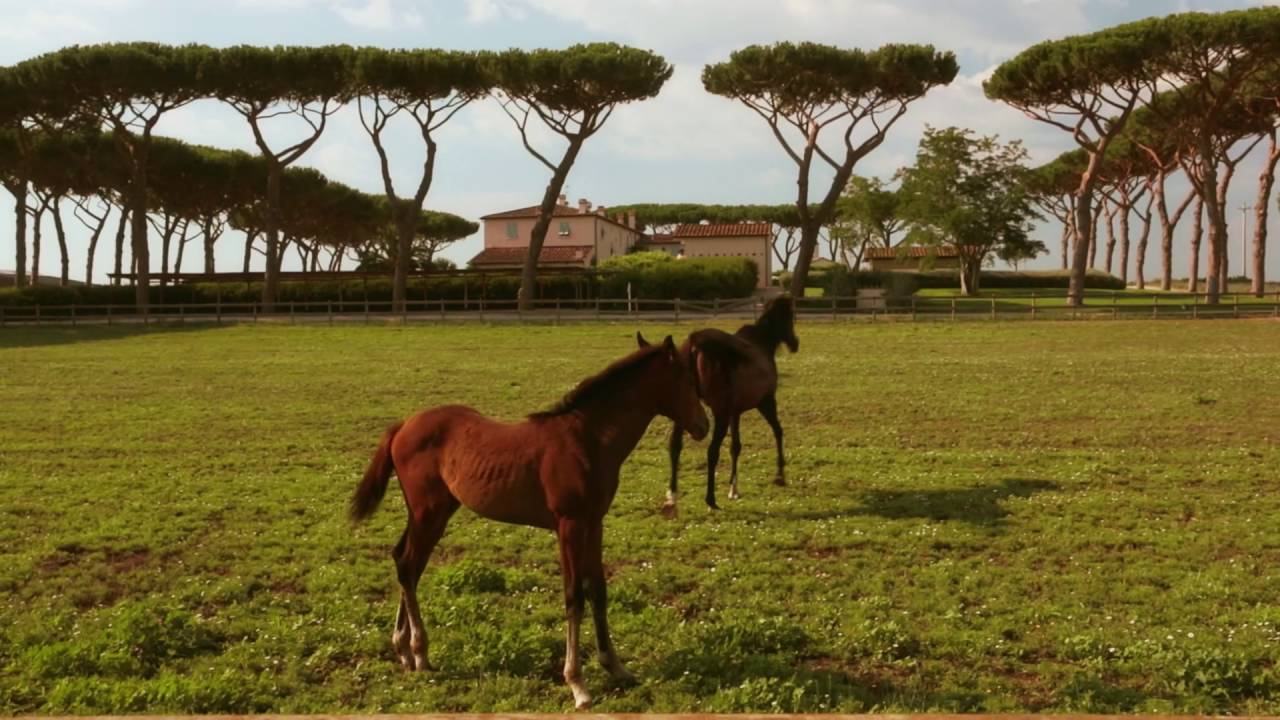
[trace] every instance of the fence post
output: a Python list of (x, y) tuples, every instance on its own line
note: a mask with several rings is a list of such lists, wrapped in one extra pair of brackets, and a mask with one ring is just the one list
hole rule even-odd
[(1037, 311), (1037, 297), (1034, 291), (1031, 296), (1032, 303), (1031, 304), (1031, 317), (1034, 321)]
[(990, 298), (990, 317), (992, 321), (996, 320), (996, 302), (994, 296)]
[(1235, 318), (1239, 318), (1239, 295), (1238, 293), (1233, 296), (1234, 305), (1233, 303), (1233, 315)]
[(557, 296), (555, 299), (555, 324), (559, 325), (561, 321), (561, 312), (560, 299), (557, 294)]
[(1153, 299), (1152, 316), (1154, 318), (1158, 317), (1158, 305), (1159, 295), (1153, 295), (1152, 298)]
[(1276, 300), (1273, 313), (1275, 317), (1280, 317), (1280, 291), (1277, 291), (1276, 296)]
[(713, 301), (713, 318), (718, 318), (719, 308), (719, 298), (714, 298)]
[(332, 305), (332, 301), (327, 302), (328, 320), (329, 325), (332, 326), (334, 321), (333, 314)]
[[(402, 304), (402, 325), (407, 324), (408, 314), (409, 305), (411, 301), (406, 297)], [(332, 324), (332, 315), (331, 317), (330, 324)], [(406, 294), (407, 297), (407, 291)]]
[[(0, 306), (0, 327), (4, 326), (5, 320), (5, 313), (4, 306)], [(108, 308), (109, 311), (109, 305)]]
[(290, 319), (290, 324), (296, 324), (295, 309), (295, 305), (294, 301), (290, 301), (289, 305)]
[(953, 322), (956, 318), (956, 301), (953, 296), (950, 301), (950, 317)]
[(77, 325), (76, 312), (76, 306), (72, 304), (71, 309), (71, 323), (73, 327)]
[(1198, 319), (1198, 302), (1199, 294), (1193, 294), (1193, 319)]
[(913, 322), (917, 320), (917, 308), (916, 299), (913, 294), (910, 299), (912, 320)]
[(483, 292), (479, 299), (479, 317), (482, 322), (484, 319), (484, 296)]
[(108, 326), (113, 325), (112, 314), (113, 305), (106, 305), (106, 321)]
[[(222, 324), (222, 310), (221, 306), (220, 291), (215, 304), (215, 308), (216, 322), (219, 326)], [(111, 311), (108, 307), (108, 313)]]
[(254, 302), (252, 305), (253, 317), (253, 323), (255, 326), (258, 322), (259, 308), (258, 302)]
[(595, 316), (598, 321), (601, 317), (601, 307), (600, 298), (598, 295), (595, 299)]
[(179, 310), (180, 324), (185, 324), (185, 304), (179, 305)]
[(1114, 320), (1118, 315), (1118, 297), (1117, 293), (1113, 292), (1112, 299), (1113, 297), (1112, 314)]
[(439, 301), (440, 305), (439, 309), (440, 311), (440, 320), (445, 322), (446, 318), (446, 311), (445, 304), (446, 300), (442, 297)]
[(680, 316), (681, 302), (679, 297), (675, 297), (673, 302), (674, 322), (679, 323), (680, 321)]
[(35, 308), (35, 313), (36, 327), (40, 326), (41, 322), (40, 309), (40, 305), (36, 303)]
[(834, 295), (831, 299), (831, 318), (833, 322), (837, 319), (837, 301)]

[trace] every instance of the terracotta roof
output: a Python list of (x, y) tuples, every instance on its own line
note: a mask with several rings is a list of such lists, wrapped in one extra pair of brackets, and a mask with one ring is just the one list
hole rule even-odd
[[(637, 233), (640, 232), (624, 223), (617, 220), (607, 212), (603, 214), (594, 211), (588, 212), (582, 212), (577, 206), (557, 205), (553, 210), (553, 217), (587, 217), (591, 216)], [(496, 220), (537, 218), (541, 206), (532, 206), (509, 210), (482, 216), (480, 220)]]
[[(540, 206), (530, 206), (491, 214), (481, 217), (482, 220), (493, 219), (512, 219), (537, 217)], [(578, 208), (573, 206), (557, 205), (553, 211), (553, 217), (577, 216), (594, 214), (581, 212)]]
[[(589, 246), (544, 246), (539, 253), (539, 265), (585, 265), (590, 259), (593, 249)], [(503, 247), (485, 248), (469, 262), (472, 266), (489, 265), (523, 265), (528, 251), (527, 245), (520, 247)]]
[(725, 223), (723, 224), (683, 224), (678, 226), (672, 235), (676, 238), (735, 237), (772, 237), (772, 225), (768, 223)]
[(953, 258), (958, 257), (957, 249), (953, 246), (928, 247), (924, 246), (910, 246), (904, 248), (900, 247), (890, 248), (868, 248), (864, 255), (864, 259), (873, 260), (873, 259), (888, 260), (904, 257), (910, 259), (923, 258), (931, 255), (938, 258)]

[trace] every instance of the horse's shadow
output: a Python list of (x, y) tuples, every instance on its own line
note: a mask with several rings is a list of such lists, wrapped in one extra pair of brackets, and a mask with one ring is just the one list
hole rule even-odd
[(855, 516), (872, 516), (895, 520), (906, 519), (923, 519), (940, 522), (947, 521), (964, 522), (974, 526), (993, 527), (1003, 524), (1010, 513), (1003, 503), (1012, 498), (1026, 499), (1040, 492), (1060, 490), (1060, 486), (1050, 481), (1021, 478), (1006, 478), (993, 485), (959, 488), (915, 490), (903, 489), (873, 489), (862, 491), (858, 497), (831, 504), (820, 510), (772, 511), (767, 514), (772, 517), (780, 515), (793, 520), (826, 520)]

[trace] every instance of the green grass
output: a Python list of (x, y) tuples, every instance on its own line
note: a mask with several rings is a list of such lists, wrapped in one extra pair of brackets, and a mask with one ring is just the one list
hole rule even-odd
[[(744, 418), (743, 499), (712, 515), (699, 502), (701, 444), (686, 444), (683, 514), (671, 522), (657, 514), (665, 487), (665, 421), (657, 422), (627, 465), (605, 535), (614, 638), (641, 685), (614, 689), (594, 661), (585, 670), (601, 711), (894, 711), (1280, 713), (1280, 494), (1275, 487), (1280, 460), (1280, 327), (1270, 321), (1113, 323), (801, 325), (802, 353), (782, 358), (781, 419), (788, 433), (790, 488), (772, 488), (772, 439), (759, 416)], [(632, 348), (633, 325), (574, 327), (247, 327), (170, 330), (119, 328), (0, 330), (0, 713), (564, 711), (571, 701), (559, 677), (563, 631), (557, 554), (550, 534), (457, 515), (424, 579), (423, 602), (437, 674), (402, 673), (388, 645), (396, 587), (388, 554), (404, 522), (397, 493), (366, 527), (350, 528), (344, 505), (386, 422), (433, 403), (464, 402), (506, 419), (547, 406), (579, 379)]]

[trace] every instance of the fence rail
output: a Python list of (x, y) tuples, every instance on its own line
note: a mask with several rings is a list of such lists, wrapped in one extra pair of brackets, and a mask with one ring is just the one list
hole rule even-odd
[[(756, 318), (763, 307), (759, 297), (698, 301), (600, 298), (539, 300), (532, 311), (520, 311), (515, 300), (410, 300), (399, 310), (388, 301), (355, 300), (277, 302), (269, 313), (261, 303), (216, 303), (154, 304), (144, 312), (132, 305), (56, 305), (0, 306), (0, 326), (107, 324), (126, 323), (303, 323), (441, 322), (470, 320), (550, 323), (626, 319), (682, 322), (695, 319)], [(896, 299), (845, 297), (806, 298), (797, 302), (797, 314), (805, 319), (922, 321), (1075, 319), (1202, 318), (1280, 317), (1280, 291), (1259, 298), (1249, 294), (1223, 294), (1218, 304), (1209, 304), (1205, 294), (1178, 293), (1090, 295), (1082, 306), (1068, 307), (1066, 295), (1031, 293), (969, 298), (924, 296)]]

